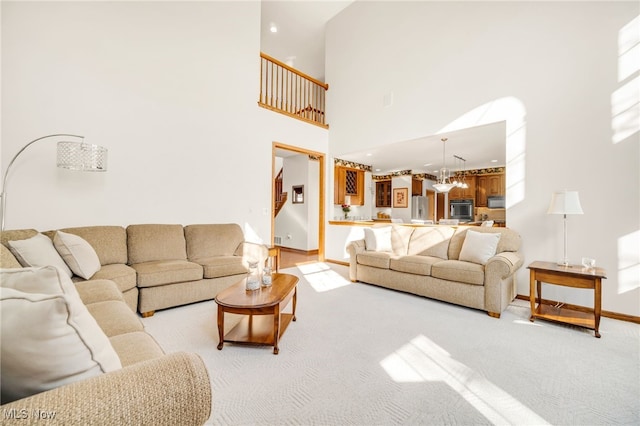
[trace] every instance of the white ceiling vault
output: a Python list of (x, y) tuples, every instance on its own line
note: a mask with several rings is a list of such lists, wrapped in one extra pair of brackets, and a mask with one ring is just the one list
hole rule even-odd
[[(424, 137), (407, 141), (401, 141), (359, 152), (347, 153), (336, 155), (341, 159), (372, 166), (374, 174), (384, 174), (396, 171), (410, 170), (414, 173), (424, 173), (435, 174), (442, 165), (443, 148), (441, 138), (446, 137), (446, 166), (454, 170), (464, 164), (455, 162), (453, 154), (466, 159), (465, 169), (479, 169), (506, 166), (505, 123), (501, 122)], [(354, 1), (332, 1), (291, 0), (287, 1), (261, 0), (261, 51), (281, 61), (318, 80), (325, 81), (325, 28), (328, 21), (350, 5)], [(277, 32), (271, 32), (271, 26), (277, 27)]]

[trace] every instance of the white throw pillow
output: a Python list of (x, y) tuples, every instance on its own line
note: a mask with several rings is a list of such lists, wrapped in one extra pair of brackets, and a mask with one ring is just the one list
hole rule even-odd
[(52, 266), (47, 266), (43, 267), (31, 267), (8, 269), (0, 269), (0, 287), (5, 288), (11, 288), (22, 292), (38, 294), (70, 294), (79, 296), (74, 283), (56, 267)]
[(366, 249), (369, 251), (386, 252), (392, 251), (391, 236), (391, 229), (390, 225), (385, 227), (373, 228), (364, 228)]
[(76, 235), (60, 231), (56, 231), (53, 240), (54, 247), (72, 271), (76, 275), (88, 280), (101, 268), (100, 261), (97, 254), (92, 246), (84, 239)]
[(121, 363), (109, 340), (95, 320), (81, 301), (70, 279), (53, 267), (0, 270), (0, 280), (3, 286), (0, 290), (0, 304), (2, 345), (0, 349), (0, 380), (2, 404), (74, 382), (120, 369)]
[(40, 233), (28, 239), (11, 241), (8, 242), (9, 248), (21, 265), (25, 267), (35, 267), (52, 265), (61, 269), (71, 278), (72, 272), (56, 250), (51, 239)]
[(499, 233), (484, 233), (468, 230), (459, 256), (459, 260), (485, 265), (489, 259), (495, 255), (497, 247), (501, 234)]

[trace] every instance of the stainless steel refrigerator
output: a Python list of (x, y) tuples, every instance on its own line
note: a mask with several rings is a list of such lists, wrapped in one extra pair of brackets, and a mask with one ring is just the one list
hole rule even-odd
[(412, 214), (411, 218), (414, 219), (426, 220), (430, 218), (428, 218), (428, 198), (425, 196), (412, 196), (411, 202)]

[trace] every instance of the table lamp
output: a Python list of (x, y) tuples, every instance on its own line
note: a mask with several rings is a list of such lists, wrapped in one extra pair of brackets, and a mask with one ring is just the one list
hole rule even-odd
[(564, 242), (564, 256), (562, 261), (558, 262), (558, 265), (567, 267), (569, 264), (567, 253), (567, 214), (583, 214), (578, 193), (577, 191), (570, 191), (565, 190), (563, 191), (553, 192), (550, 205), (547, 214), (563, 214)]

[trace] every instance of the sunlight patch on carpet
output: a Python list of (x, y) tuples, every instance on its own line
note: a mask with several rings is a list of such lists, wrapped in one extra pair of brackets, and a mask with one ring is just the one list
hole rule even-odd
[(412, 382), (440, 381), (445, 383), (454, 390), (493, 424), (532, 424), (545, 425), (549, 423), (507, 393), (467, 366), (455, 360), (441, 347), (423, 335), (419, 335), (408, 343), (381, 361), (380, 365), (395, 382)]
[(311, 286), (316, 292), (325, 292), (346, 286), (352, 284), (351, 282), (330, 268), (326, 263), (319, 262), (296, 266), (300, 271)]
[(522, 320), (514, 320), (513, 323), (522, 325), (526, 325), (538, 327), (543, 327), (543, 325), (538, 323), (530, 322), (532, 321)]

